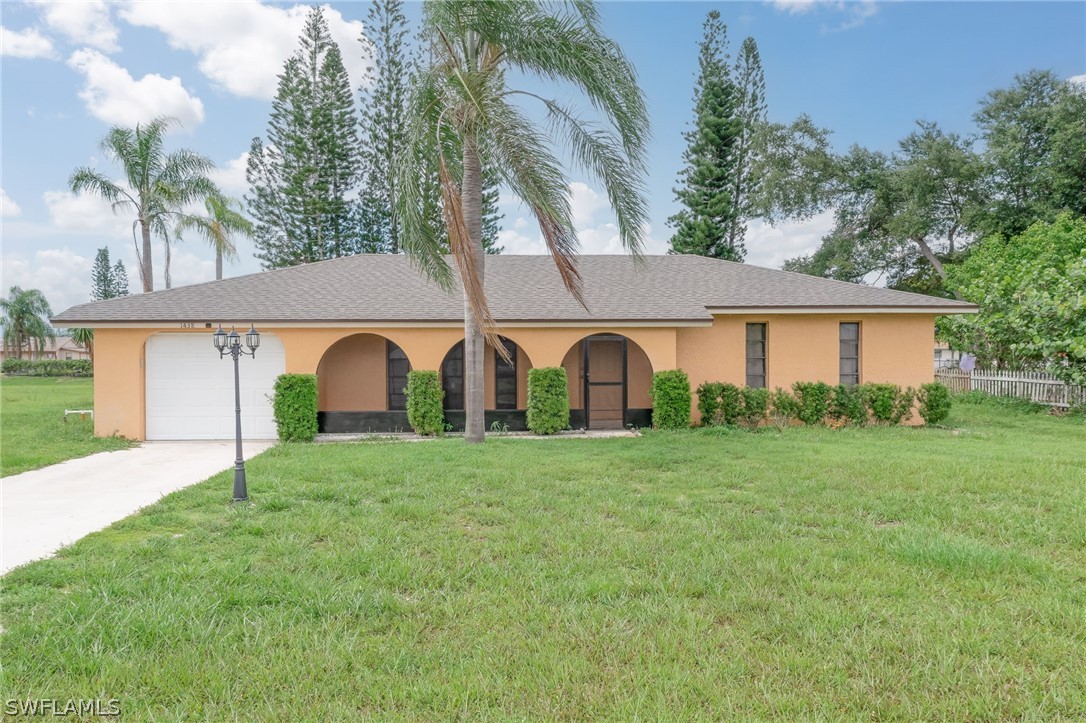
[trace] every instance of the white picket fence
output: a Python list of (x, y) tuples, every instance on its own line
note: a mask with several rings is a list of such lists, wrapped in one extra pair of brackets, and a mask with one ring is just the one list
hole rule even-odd
[(935, 370), (935, 378), (955, 392), (978, 390), (997, 396), (1021, 398), (1045, 405), (1064, 408), (1086, 404), (1086, 387), (1069, 385), (1046, 373), (976, 369), (970, 373), (952, 367)]

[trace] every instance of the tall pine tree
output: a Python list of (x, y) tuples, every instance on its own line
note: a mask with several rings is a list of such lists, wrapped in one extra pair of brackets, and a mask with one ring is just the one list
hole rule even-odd
[(743, 42), (735, 65), (734, 80), (736, 91), (736, 113), (739, 125), (739, 134), (735, 141), (733, 180), (731, 192), (734, 215), (728, 226), (727, 245), (733, 248), (745, 248), (745, 234), (748, 221), (757, 214), (756, 201), (761, 179), (753, 171), (758, 152), (757, 141), (766, 120), (765, 81), (758, 49), (754, 38), (748, 36)]
[(736, 169), (736, 144), (741, 134), (741, 125), (736, 108), (736, 89), (729, 72), (726, 29), (718, 11), (709, 11), (704, 27), (704, 36), (699, 45), (699, 73), (695, 88), (695, 119), (693, 129), (683, 134), (688, 144), (683, 156), (684, 164), (675, 193), (683, 208), (668, 221), (675, 230), (670, 243), (672, 253), (695, 254), (741, 262), (746, 251), (741, 240), (736, 244), (730, 236), (737, 216), (733, 195)]
[(300, 41), (300, 49), (286, 61), (273, 102), (266, 143), (259, 138), (253, 139), (246, 173), (251, 190), (245, 199), (254, 222), (254, 238), (258, 257), (266, 268), (276, 268), (358, 253), (362, 243), (353, 198), (362, 174), (353, 94), (339, 48), (331, 38), (321, 7), (310, 10)]
[(112, 278), (114, 298), (129, 295), (128, 278), (128, 274), (122, 260), (118, 259), (113, 267)]
[(399, 253), (401, 248), (398, 220), (392, 212), (397, 199), (396, 152), (404, 143), (407, 88), (412, 68), (405, 41), (408, 31), (407, 21), (402, 11), (403, 0), (374, 0), (370, 6), (361, 41), (368, 46), (372, 63), (368, 70), (369, 88), (363, 87), (360, 107), (365, 185), (360, 200), (360, 221), (367, 251)]
[(99, 248), (92, 267), (92, 279), (91, 298), (95, 301), (114, 298), (113, 270), (111, 266), (108, 248)]
[(117, 260), (116, 264), (111, 266), (108, 246), (98, 249), (92, 268), (91, 291), (91, 300), (98, 301), (128, 295), (128, 284), (127, 273), (121, 260)]

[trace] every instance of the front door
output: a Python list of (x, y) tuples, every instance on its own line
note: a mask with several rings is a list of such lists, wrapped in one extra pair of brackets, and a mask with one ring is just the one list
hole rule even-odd
[(626, 341), (623, 336), (602, 336), (588, 337), (584, 343), (585, 397), (586, 425), (588, 429), (623, 429), (625, 424), (626, 394)]

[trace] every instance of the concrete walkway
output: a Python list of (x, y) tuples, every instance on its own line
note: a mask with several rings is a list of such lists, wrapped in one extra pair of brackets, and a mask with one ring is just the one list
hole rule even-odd
[[(0, 479), (0, 575), (29, 561), (51, 555), (58, 549), (131, 514), (171, 492), (195, 484), (233, 465), (234, 441), (201, 441), (197, 442), (146, 442), (131, 449), (100, 453)], [(243, 444), (246, 460), (274, 445), (273, 441), (248, 441)], [(224, 501), (230, 497), (230, 484), (223, 487)]]

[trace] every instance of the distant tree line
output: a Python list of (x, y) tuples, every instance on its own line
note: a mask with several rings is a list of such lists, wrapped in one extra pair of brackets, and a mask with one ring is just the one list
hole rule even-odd
[(787, 261), (784, 268), (852, 282), (878, 277), (889, 287), (951, 297), (955, 290), (947, 285), (948, 267), (965, 261), (975, 241), (991, 236), (1016, 237), (1038, 221), (1053, 222), (1060, 213), (1086, 216), (1086, 89), (1046, 71), (1033, 71), (1017, 76), (1012, 86), (988, 93), (974, 116), (977, 131), (967, 136), (945, 131), (932, 122), (918, 120), (916, 129), (899, 142), (897, 151), (886, 153), (854, 145), (842, 154), (831, 151), (828, 133), (805, 118), (791, 126), (768, 125), (764, 180), (771, 192), (764, 200), (767, 216), (774, 220), (806, 218), (831, 209), (836, 224), (813, 254)]

